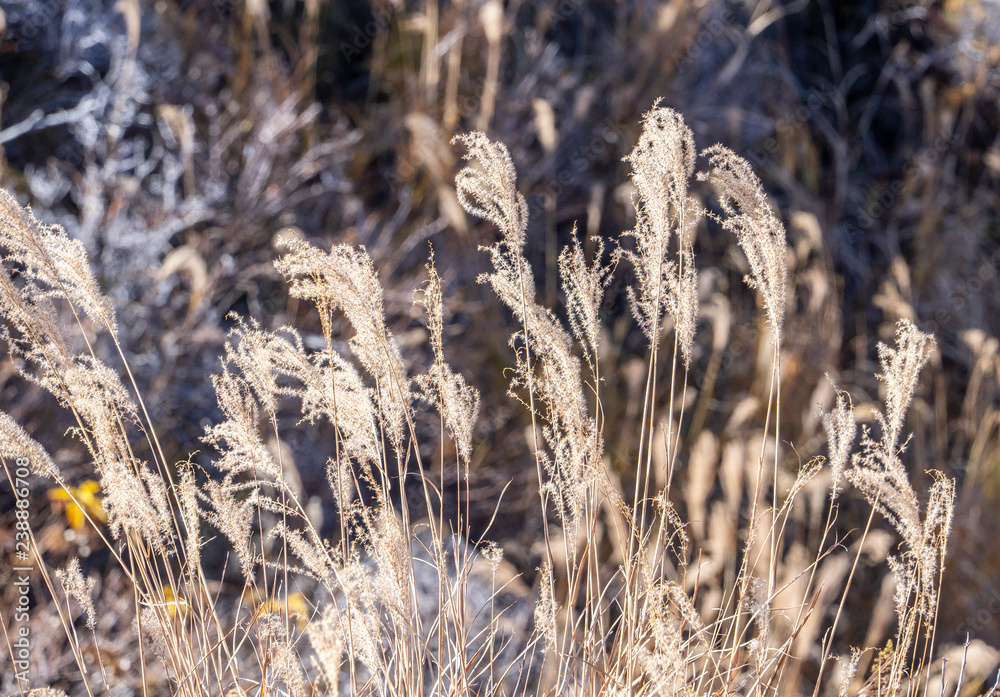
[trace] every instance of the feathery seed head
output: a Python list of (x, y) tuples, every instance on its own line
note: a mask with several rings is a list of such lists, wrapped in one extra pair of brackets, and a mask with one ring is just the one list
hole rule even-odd
[[(458, 174), (457, 185), (468, 211), (492, 219), (501, 229), (503, 240), (487, 248), (495, 270), (479, 279), (490, 284), (500, 299), (522, 324), (523, 330), (511, 336), (511, 344), (517, 352), (517, 368), (511, 383), (510, 394), (516, 397), (518, 389), (525, 388), (546, 408), (542, 415), (549, 424), (542, 431), (553, 456), (537, 454), (539, 465), (550, 476), (546, 488), (559, 516), (564, 520), (570, 537), (574, 537), (582, 511), (582, 498), (588, 483), (594, 480), (601, 465), (600, 457), (603, 445), (594, 420), (588, 414), (581, 378), (580, 362), (573, 352), (572, 340), (551, 311), (535, 302), (535, 288), (530, 266), (522, 251), (526, 214), (523, 197), (516, 193), (514, 169), (505, 147), (488, 141), (480, 132), (459, 139), (469, 146), (469, 159), (479, 159), (482, 169), (467, 168)], [(478, 197), (479, 205), (473, 205), (467, 196)]]
[(896, 344), (894, 348), (882, 343), (878, 344), (878, 353), (883, 372), (877, 376), (886, 386), (886, 407), (884, 415), (879, 415), (879, 421), (884, 430), (885, 450), (891, 450), (898, 444), (905, 415), (914, 395), (920, 372), (929, 359), (935, 343), (932, 335), (921, 332), (909, 319), (903, 319), (896, 324)]
[(480, 400), (478, 391), (467, 383), (462, 375), (456, 374), (445, 360), (443, 349), (443, 308), (441, 280), (433, 263), (433, 253), (427, 266), (429, 278), (424, 287), (422, 297), (419, 301), (427, 310), (431, 344), (435, 358), (428, 374), (415, 378), (419, 389), (417, 396), (437, 407), (449, 433), (455, 442), (461, 460), (467, 467), (471, 458), (473, 430), (479, 410)]
[(8, 191), (0, 189), (0, 249), (8, 250), (7, 260), (23, 265), (25, 277), (41, 284), (48, 290), (43, 291), (45, 296), (64, 298), (72, 304), (81, 307), (90, 319), (116, 336), (118, 331), (114, 312), (109, 299), (102, 294), (88, 262), (86, 251), (79, 240), (72, 240), (61, 227), (44, 225), (33, 216), (30, 209), (22, 208)]
[(744, 599), (744, 606), (751, 613), (757, 629), (757, 635), (750, 643), (750, 648), (759, 666), (765, 665), (767, 652), (770, 640), (771, 618), (771, 602), (768, 595), (767, 582), (760, 578), (754, 578), (750, 586), (749, 593)]
[(836, 402), (833, 411), (822, 416), (822, 423), (827, 436), (829, 459), (832, 475), (832, 499), (835, 501), (840, 491), (840, 481), (848, 465), (857, 429), (853, 406), (849, 394), (839, 389), (836, 392)]
[(247, 471), (256, 477), (266, 477), (275, 482), (282, 480), (281, 471), (262, 439), (259, 430), (259, 416), (258, 407), (247, 380), (226, 366), (221, 373), (212, 377), (218, 404), (226, 420), (207, 429), (203, 440), (222, 452), (222, 457), (214, 464), (231, 477)]
[(556, 648), (557, 627), (557, 614), (558, 606), (554, 598), (552, 572), (551, 564), (546, 557), (539, 569), (540, 591), (534, 614), (536, 632), (543, 638), (545, 650), (550, 652)]
[(356, 334), (350, 341), (351, 348), (364, 368), (375, 380), (377, 401), (385, 429), (395, 450), (401, 452), (404, 427), (411, 402), (410, 382), (397, 343), (385, 325), (382, 288), (370, 258), (366, 252), (347, 245), (336, 245), (327, 253), (302, 240), (290, 240), (291, 251), (274, 264), (291, 284), (291, 296), (310, 300), (318, 306), (324, 323), (328, 322), (327, 313), (335, 309), (343, 312)]
[(178, 484), (178, 500), (186, 534), (184, 547), (186, 568), (189, 578), (194, 582), (197, 577), (201, 561), (200, 510), (198, 503), (198, 487), (192, 467), (189, 463), (183, 466)]
[[(635, 192), (636, 227), (622, 236), (635, 238), (635, 251), (620, 248), (617, 256), (627, 258), (636, 269), (637, 285), (628, 290), (634, 316), (652, 345), (658, 343), (663, 312), (667, 312), (673, 320), (679, 348), (686, 365), (690, 364), (698, 309), (697, 274), (694, 264), (693, 237), (695, 228), (703, 213), (702, 207), (688, 193), (689, 182), (694, 170), (696, 151), (692, 133), (676, 111), (655, 106), (644, 117), (639, 143), (625, 159), (630, 163)], [(677, 262), (671, 259), (670, 240), (675, 230), (678, 236)]]
[(13, 461), (19, 458), (26, 458), (31, 471), (36, 474), (51, 478), (56, 478), (60, 475), (58, 469), (45, 449), (37, 441), (30, 437), (18, 423), (7, 413), (0, 411), (0, 457)]
[(477, 164), (465, 167), (457, 174), (456, 187), (459, 202), (470, 214), (489, 220), (495, 224), (502, 233), (504, 242), (513, 249), (519, 250), (524, 246), (527, 223), (527, 203), (516, 187), (516, 172), (508, 151), (504, 145), (489, 140), (484, 133), (477, 131), (464, 135), (456, 136), (452, 142), (460, 142), (468, 148), (464, 159)]
[[(934, 471), (925, 515), (921, 518), (919, 502), (900, 457), (906, 446), (899, 443), (905, 415), (912, 400), (920, 370), (927, 361), (933, 346), (933, 337), (921, 332), (907, 319), (897, 323), (895, 347), (879, 344), (879, 355), (882, 371), (877, 377), (886, 384), (885, 410), (875, 416), (883, 431), (879, 442), (873, 439), (867, 427), (862, 430), (861, 451), (852, 457), (852, 466), (846, 476), (899, 533), (905, 545), (900, 556), (888, 558), (888, 563), (896, 579), (895, 601), (900, 641), (894, 656), (905, 656), (913, 640), (915, 628), (921, 623), (932, 627), (938, 599), (938, 576), (942, 567), (952, 519), (955, 493), (954, 481)], [(898, 691), (901, 671), (894, 667), (889, 692)]]
[(174, 547), (172, 514), (167, 496), (166, 485), (162, 477), (151, 471), (145, 463), (127, 463), (114, 460), (106, 460), (101, 465), (101, 487), (104, 495), (102, 505), (107, 516), (109, 529), (116, 540), (123, 533), (136, 535), (152, 547), (158, 554), (166, 556), (173, 553)]
[(346, 647), (345, 635), (340, 626), (340, 611), (334, 607), (324, 611), (321, 616), (311, 621), (306, 631), (311, 646), (316, 655), (318, 665), (327, 688), (328, 693), (333, 697), (339, 697), (339, 678), (344, 654)]
[(699, 178), (710, 182), (719, 190), (720, 202), (724, 215), (722, 226), (736, 235), (738, 244), (742, 248), (751, 268), (751, 273), (744, 281), (759, 293), (765, 308), (765, 314), (776, 344), (780, 343), (787, 291), (786, 241), (784, 227), (769, 205), (762, 184), (749, 163), (724, 146), (715, 145), (702, 153), (710, 158), (711, 171), (699, 174)]
[(205, 516), (207, 520), (223, 533), (233, 546), (245, 578), (252, 579), (258, 561), (251, 542), (253, 516), (259, 501), (259, 493), (255, 490), (251, 490), (248, 496), (238, 501), (236, 497), (237, 490), (232, 486), (218, 483), (210, 480), (203, 488), (214, 510), (206, 512)]
[(95, 624), (95, 617), (92, 594), (96, 582), (94, 578), (84, 578), (80, 566), (78, 557), (72, 557), (65, 567), (56, 571), (56, 575), (66, 594), (76, 600), (83, 609), (87, 619), (87, 627), (94, 630)]
[[(280, 613), (264, 612), (259, 615), (257, 619), (258, 642), (267, 652), (272, 681), (285, 683), (289, 697), (304, 697), (306, 693), (306, 681), (299, 658), (286, 629), (284, 619)], [(275, 688), (274, 693), (279, 693)]]
[(593, 371), (598, 354), (600, 329), (601, 325), (599, 311), (605, 290), (610, 280), (611, 268), (602, 265), (604, 250), (603, 238), (597, 238), (593, 264), (588, 265), (574, 225), (573, 234), (573, 242), (564, 249), (559, 258), (559, 268), (566, 300), (567, 313), (574, 336), (584, 349), (584, 356)]

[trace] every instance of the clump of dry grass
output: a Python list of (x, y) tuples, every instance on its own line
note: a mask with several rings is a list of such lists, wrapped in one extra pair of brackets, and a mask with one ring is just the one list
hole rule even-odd
[[(485, 249), (489, 254), (495, 270), (479, 279), (489, 284), (500, 299), (522, 323), (523, 330), (510, 338), (518, 363), (510, 389), (511, 395), (525, 401), (534, 417), (539, 414), (548, 424), (542, 431), (551, 452), (551, 459), (539, 448), (535, 448), (543, 506), (551, 500), (566, 528), (566, 540), (575, 540), (583, 514), (583, 500), (587, 487), (597, 479), (602, 449), (596, 423), (588, 413), (579, 360), (573, 352), (573, 341), (551, 311), (536, 302), (534, 281), (530, 266), (522, 251), (527, 222), (524, 198), (517, 192), (514, 167), (504, 146), (488, 141), (483, 133), (475, 133), (461, 139), (468, 148), (467, 158), (474, 161), (480, 168), (466, 167), (457, 176), (459, 199), (469, 212), (492, 220), (501, 230), (502, 239)], [(589, 276), (578, 280), (580, 286), (596, 292), (601, 288)], [(599, 304), (600, 296), (583, 299), (593, 307)], [(580, 328), (585, 332), (596, 336), (596, 326)], [(520, 396), (518, 389), (527, 389), (527, 397)], [(542, 477), (543, 469), (548, 476), (547, 482)]]
[[(134, 381), (123, 382), (91, 335), (102, 329), (122, 360), (117, 321), (79, 249), (61, 229), (44, 227), (5, 193), (0, 196), (0, 243), (6, 255), (0, 282), (4, 337), (28, 378), (47, 388), (71, 413), (101, 482), (111, 539), (101, 538), (131, 586), (143, 667), (152, 651), (177, 695), (346, 693), (371, 695), (478, 694), (637, 695), (795, 693), (801, 673), (797, 639), (810, 620), (834, 609), (836, 596), (812, 589), (837, 545), (826, 546), (846, 480), (898, 531), (904, 550), (888, 562), (896, 577), (897, 648), (876, 676), (880, 692), (895, 694), (929, 664), (954, 498), (954, 482), (936, 474), (923, 512), (903, 462), (904, 420), (933, 340), (906, 320), (898, 325), (895, 347), (879, 346), (886, 397), (878, 441), (866, 427), (856, 453), (853, 405), (844, 392), (825, 418), (832, 480), (826, 529), (817, 550), (783, 549), (799, 500), (814, 489), (823, 461), (815, 457), (786, 477), (780, 452), (782, 326), (788, 289), (784, 230), (748, 163), (719, 145), (704, 151), (710, 168), (700, 175), (694, 139), (679, 113), (655, 105), (643, 120), (639, 143), (630, 154), (637, 220), (610, 258), (629, 261), (636, 277), (627, 294), (648, 346), (640, 447), (630, 475), (608, 467), (602, 420), (601, 309), (611, 272), (600, 242), (589, 261), (576, 237), (558, 258), (570, 329), (540, 301), (527, 257), (528, 211), (508, 149), (477, 132), (459, 138), (469, 163), (456, 177), (457, 199), (466, 210), (497, 225), (500, 238), (483, 248), (493, 267), (481, 277), (521, 326), (510, 340), (515, 362), (508, 393), (529, 408), (543, 526), (533, 627), (522, 635), (502, 621), (518, 609), (503, 606), (497, 582), (503, 550), (470, 531), (467, 490), (446, 507), (444, 473), (472, 468), (480, 393), (447, 363), (444, 341), (444, 284), (431, 259), (419, 302), (427, 313), (431, 361), (425, 372), (408, 363), (386, 320), (382, 286), (366, 250), (337, 244), (327, 252), (302, 239), (285, 240), (286, 251), (276, 264), (294, 297), (312, 304), (319, 316), (323, 345), (310, 348), (294, 328), (264, 329), (257, 318), (237, 318), (213, 383), (222, 420), (206, 429), (204, 442), (218, 453), (210, 469), (166, 462)], [(735, 450), (736, 478), (722, 472), (731, 512), (748, 514), (737, 562), (719, 589), (702, 578), (701, 555), (719, 556), (691, 535), (671, 499), (674, 466), (713, 466), (714, 435), (684, 462), (681, 443), (699, 312), (694, 238), (706, 210), (688, 186), (697, 176), (717, 187), (721, 213), (708, 216), (735, 234), (751, 268), (746, 282), (758, 291), (772, 342), (771, 380), (757, 458)], [(340, 533), (327, 536), (309, 509), (282, 443), (287, 412), (327, 434), (327, 476)], [(39, 444), (6, 415), (0, 413), (0, 456), (32, 457), (36, 473), (71, 491)], [(203, 523), (223, 533), (242, 578), (208, 578)], [(65, 593), (94, 618), (89, 581), (73, 563), (57, 574)], [(437, 451), (426, 447), (418, 410), (425, 405), (437, 411)], [(90, 692), (81, 639), (59, 605), (70, 645)], [(667, 331), (674, 340), (668, 369), (657, 358)], [(83, 341), (66, 338), (68, 309)], [(660, 391), (668, 394), (665, 415), (656, 414)], [(854, 572), (840, 592), (841, 608)]]
[(905, 416), (913, 397), (920, 371), (929, 359), (933, 346), (933, 337), (918, 330), (909, 320), (901, 320), (897, 326), (895, 347), (879, 344), (878, 353), (883, 372), (877, 377), (886, 385), (885, 409), (874, 416), (883, 433), (878, 441), (874, 440), (868, 428), (862, 429), (861, 450), (852, 456), (852, 465), (846, 474), (847, 479), (862, 492), (873, 508), (889, 521), (903, 540), (904, 549), (900, 557), (890, 556), (888, 562), (896, 580), (895, 603), (899, 629), (888, 675), (887, 691), (896, 694), (911, 662), (916, 662), (916, 656), (906, 656), (921, 632), (932, 640), (939, 598), (938, 594), (954, 509), (955, 483), (939, 472), (932, 472), (933, 482), (927, 496), (926, 510), (921, 517), (919, 500), (900, 457), (906, 445), (900, 442)]

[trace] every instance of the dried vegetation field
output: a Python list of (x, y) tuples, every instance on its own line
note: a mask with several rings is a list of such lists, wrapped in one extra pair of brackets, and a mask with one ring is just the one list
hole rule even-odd
[[(0, 448), (7, 481), (0, 482), (0, 622), (7, 632), (0, 667), (16, 665), (15, 628), (30, 626), (30, 681), (0, 673), (2, 694), (71, 695), (988, 695), (1000, 678), (1000, 181), (1000, 6), (994, 0), (689, 2), (214, 0), (6, 0), (0, 10)], [(28, 625), (18, 618), (17, 535), (31, 529)]]

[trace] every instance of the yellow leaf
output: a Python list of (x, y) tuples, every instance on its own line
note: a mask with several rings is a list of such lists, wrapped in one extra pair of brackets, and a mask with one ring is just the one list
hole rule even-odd
[(101, 490), (99, 482), (92, 480), (87, 480), (81, 484), (77, 491), (77, 501), (87, 512), (94, 519), (103, 522), (107, 522), (107, 517), (100, 500), (97, 495)]
[(92, 480), (86, 480), (78, 487), (66, 487), (54, 488), (47, 491), (47, 495), (50, 501), (59, 504), (65, 504), (65, 515), (70, 528), (78, 532), (85, 527), (88, 515), (93, 521), (107, 522), (107, 516), (102, 506), (98, 495), (101, 490), (99, 482)]
[(47, 496), (50, 501), (57, 502), (70, 501), (71, 499), (70, 495), (66, 490), (61, 487), (57, 488), (47, 490)]
[(86, 523), (86, 518), (81, 508), (74, 503), (70, 502), (67, 506), (65, 513), (67, 521), (72, 529), (78, 532), (83, 529)]

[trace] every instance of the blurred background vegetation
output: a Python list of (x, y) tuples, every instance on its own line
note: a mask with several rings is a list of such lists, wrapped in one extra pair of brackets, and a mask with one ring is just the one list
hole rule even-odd
[[(753, 163), (788, 229), (791, 274), (781, 431), (787, 472), (825, 449), (817, 411), (833, 401), (827, 373), (852, 394), (860, 415), (879, 398), (875, 345), (905, 316), (936, 336), (939, 347), (910, 416), (909, 462), (915, 489), (927, 490), (925, 470), (936, 467), (958, 480), (959, 506), (939, 618), (939, 644), (961, 643), (966, 635), (1000, 646), (1000, 277), (1000, 1), (539, 0), (535, 2), (276, 0), (2, 0), (0, 17), (0, 181), (46, 222), (60, 224), (84, 243), (120, 318), (129, 358), (171, 459), (210, 462), (200, 437), (218, 418), (210, 382), (235, 311), (272, 328), (293, 323), (316, 343), (318, 319), (287, 295), (273, 264), (276, 237), (287, 229), (325, 246), (343, 242), (366, 246), (380, 272), (392, 326), (415, 373), (429, 362), (426, 333), (411, 294), (422, 282), (430, 244), (446, 284), (446, 352), (484, 396), (470, 485), (481, 508), (472, 514), (481, 530), (509, 481), (496, 536), (529, 586), (539, 559), (536, 477), (523, 408), (505, 397), (511, 319), (475, 280), (487, 263), (477, 248), (496, 234), (461, 211), (452, 186), (462, 153), (449, 143), (454, 135), (479, 128), (510, 149), (530, 211), (528, 251), (547, 305), (559, 304), (557, 255), (573, 231), (614, 239), (632, 225), (631, 187), (623, 159), (638, 137), (640, 116), (658, 99), (683, 114), (701, 148), (721, 141)], [(746, 264), (720, 229), (706, 222), (696, 239), (703, 312), (691, 376), (677, 499), (699, 546), (735, 550), (739, 541), (712, 542), (726, 525), (707, 524), (726, 492), (716, 478), (762, 428), (771, 357), (752, 293), (741, 284)], [(606, 305), (605, 407), (608, 462), (626, 481), (637, 448), (645, 343), (629, 314), (619, 272)], [(0, 403), (86, 485), (86, 457), (64, 436), (69, 416), (21, 379), (7, 353), (0, 357)], [(887, 599), (882, 559), (871, 559), (846, 610), (865, 620), (843, 623), (837, 645), (883, 645), (890, 632), (877, 621)], [(321, 429), (297, 429), (290, 419), (288, 451), (318, 511), (331, 511), (323, 466), (330, 445)], [(90, 552), (86, 530), (75, 532), (55, 499), (46, 510), (46, 542), (54, 553)], [(857, 501), (841, 513), (846, 528), (863, 526), (868, 509)]]

